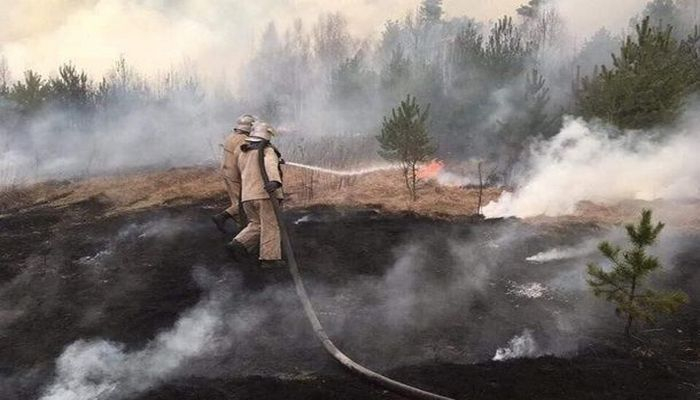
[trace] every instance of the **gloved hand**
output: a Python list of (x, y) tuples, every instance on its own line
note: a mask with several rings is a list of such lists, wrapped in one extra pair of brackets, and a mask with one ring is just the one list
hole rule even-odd
[(282, 187), (282, 184), (280, 182), (274, 181), (270, 181), (264, 185), (264, 189), (269, 193), (272, 193), (281, 187)]

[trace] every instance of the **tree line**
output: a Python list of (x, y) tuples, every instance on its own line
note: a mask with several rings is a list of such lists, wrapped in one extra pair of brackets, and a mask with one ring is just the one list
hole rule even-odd
[(672, 121), (683, 108), (689, 95), (695, 92), (700, 75), (697, 29), (689, 22), (686, 1), (654, 0), (631, 20), (631, 33), (623, 39), (602, 28), (578, 49), (567, 48), (567, 26), (554, 8), (542, 0), (531, 0), (516, 9), (514, 17), (504, 16), (489, 26), (468, 17), (445, 18), (441, 0), (423, 0), (418, 9), (401, 20), (387, 21), (378, 40), (361, 40), (350, 34), (347, 21), (341, 13), (321, 15), (310, 28), (298, 21), (282, 33), (272, 21), (261, 37), (257, 50), (245, 59), (240, 87), (236, 94), (204, 87), (194, 73), (169, 72), (156, 79), (145, 79), (121, 57), (103, 78), (93, 79), (71, 62), (58, 67), (55, 74), (45, 77), (31, 70), (14, 80), (10, 78), (5, 60), (0, 61), (0, 130), (6, 135), (21, 136), (23, 132), (58, 112), (63, 117), (47, 122), (58, 135), (64, 130), (80, 130), (86, 135), (99, 134), (100, 126), (141, 110), (171, 112), (186, 125), (199, 118), (223, 120), (223, 114), (245, 110), (301, 131), (377, 135), (381, 130), (383, 118), (407, 95), (415, 96), (419, 104), (431, 106), (429, 130), (441, 159), (475, 157), (496, 161), (500, 180), (507, 181), (510, 170), (530, 141), (558, 133), (564, 113), (605, 121), (622, 128), (644, 129)]

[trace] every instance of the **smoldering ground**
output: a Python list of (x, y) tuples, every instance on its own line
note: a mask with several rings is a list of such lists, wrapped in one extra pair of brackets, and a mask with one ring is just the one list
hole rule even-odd
[[(0, 291), (3, 307), (2, 398), (87, 399), (135, 398), (163, 385), (197, 376), (209, 379), (255, 376), (285, 379), (341, 373), (315, 340), (289, 282), (261, 284), (258, 276), (232, 264), (220, 247), (224, 240), (207, 222), (207, 204), (102, 218), (99, 203), (90, 202), (61, 211), (46, 209), (2, 218), (3, 261), (13, 266)], [(312, 299), (329, 334), (343, 350), (363, 364), (384, 371), (404, 366), (443, 363), (467, 364), (488, 361), (500, 354), (531, 356), (554, 355), (572, 358), (617, 331), (613, 310), (589, 296), (584, 279), (584, 262), (596, 259), (596, 254), (574, 252), (574, 257), (534, 265), (526, 258), (557, 247), (571, 248), (609, 234), (592, 225), (564, 226), (553, 231), (512, 221), (475, 224), (466, 220), (452, 223), (411, 216), (386, 216), (370, 213), (320, 211), (288, 214), (294, 243)], [(665, 258), (670, 274), (697, 273), (693, 266), (678, 264), (676, 259), (696, 243), (692, 236), (680, 241), (676, 235), (672, 243), (682, 243)], [(292, 223), (308, 215), (307, 222)]]
[[(233, 267), (220, 248), (223, 241), (205, 221), (212, 209), (195, 206), (108, 217), (98, 198), (61, 209), (36, 208), (0, 218), (3, 268), (0, 359), (0, 389), (4, 398), (82, 399), (144, 397), (161, 385), (194, 377), (227, 379), (259, 375), (280, 379), (339, 373), (316, 342), (288, 284), (261, 285), (255, 275)], [(187, 78), (160, 94), (157, 85), (171, 82), (172, 75), (154, 83), (125, 68), (120, 76), (106, 76), (111, 89), (125, 82), (129, 93), (107, 112), (81, 113), (46, 105), (25, 115), (3, 100), (0, 152), (0, 184), (35, 179), (109, 173), (123, 169), (208, 163), (220, 155), (216, 145), (240, 112), (257, 112), (277, 124), (297, 127), (301, 134), (333, 140), (327, 133), (359, 132), (372, 140), (381, 120), (407, 91), (418, 94), (422, 103), (433, 102), (433, 133), (444, 146), (442, 155), (460, 159), (500, 150), (497, 128), (517, 119), (525, 72), (540, 67), (558, 104), (549, 104), (549, 112), (570, 100), (571, 54), (544, 49), (535, 63), (525, 62), (513, 77), (489, 79), (473, 73), (474, 60), (469, 58), (463, 71), (448, 63), (444, 45), (463, 27), (488, 35), (489, 23), (472, 25), (468, 18), (451, 18), (421, 32), (423, 43), (402, 49), (414, 68), (392, 92), (379, 84), (400, 44), (415, 43), (414, 19), (395, 24), (379, 44), (348, 35), (342, 17), (325, 14), (316, 25), (295, 24), (281, 35), (278, 26), (255, 20), (265, 32), (257, 53), (235, 68), (247, 71), (239, 100), (228, 93), (201, 93)], [(312, 297), (331, 336), (356, 360), (382, 370), (425, 365), (440, 371), (425, 379), (448, 375), (442, 363), (486, 363), (488, 372), (523, 364), (490, 364), (488, 360), (551, 355), (575, 358), (589, 350), (596, 352), (616, 331), (616, 318), (608, 306), (592, 298), (586, 289), (583, 265), (598, 256), (592, 244), (604, 237), (621, 238), (585, 224), (548, 229), (512, 221), (475, 224), (469, 221), (442, 222), (411, 216), (351, 215), (329, 217), (294, 215), (294, 236)], [(580, 200), (696, 196), (697, 169), (688, 150), (698, 146), (694, 136), (677, 135), (661, 141), (643, 139), (628, 147), (627, 136), (609, 136), (586, 124), (570, 122), (556, 138), (542, 143), (511, 202), (506, 197), (490, 215), (566, 214)], [(681, 287), (697, 298), (699, 260), (691, 254), (697, 238), (669, 231), (674, 246), (659, 245), (670, 273), (657, 284)], [(606, 363), (596, 371), (621, 372), (615, 381), (653, 397), (638, 381), (645, 371), (668, 398), (690, 380), (692, 363), (671, 377), (656, 372), (668, 370), (626, 358), (627, 363)], [(41, 52), (57, 40), (86, 33), (93, 14), (139, 15), (138, 6), (122, 7), (114, 1), (101, 1), (57, 32), (14, 45)], [(696, 347), (698, 310), (690, 305), (678, 319), (664, 321), (659, 335), (673, 347)], [(155, 37), (177, 30), (209, 37), (227, 37), (181, 17), (179, 9), (162, 19), (157, 6), (154, 26), (165, 26)], [(337, 55), (320, 53), (324, 29), (336, 34)], [(588, 54), (609, 55), (610, 35), (591, 44)], [(177, 3), (212, 16), (217, 11), (194, 1)], [(599, 185), (615, 168), (625, 172), (615, 177), (626, 185)], [(204, 19), (214, 30), (236, 24), (213, 22), (227, 13)], [(664, 165), (663, 169), (643, 169), (642, 156)], [(453, 72), (464, 72), (469, 85), (456, 87)], [(552, 386), (581, 390), (565, 376)], [(319, 165), (318, 155), (301, 154), (304, 162)], [(588, 371), (556, 364), (583, 377)], [(376, 153), (373, 147), (355, 146), (359, 153)], [(604, 168), (590, 167), (591, 153)], [(587, 57), (587, 65), (607, 62)], [(479, 387), (495, 387), (493, 378)], [(535, 360), (532, 365), (552, 365)]]

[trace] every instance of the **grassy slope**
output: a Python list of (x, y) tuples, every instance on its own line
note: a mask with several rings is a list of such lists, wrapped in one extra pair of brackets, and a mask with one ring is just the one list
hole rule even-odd
[[(191, 167), (158, 171), (140, 172), (67, 181), (44, 182), (0, 191), (0, 214), (41, 205), (62, 207), (96, 197), (111, 207), (109, 213), (113, 214), (167, 205), (191, 204), (206, 199), (220, 199), (225, 197), (222, 180), (215, 168)], [(332, 205), (346, 207), (371, 207), (390, 212), (410, 212), (433, 217), (445, 218), (476, 214), (478, 199), (478, 189), (466, 188), (442, 186), (431, 180), (419, 182), (419, 199), (415, 202), (410, 201), (400, 173), (392, 171), (377, 172), (359, 176), (342, 178), (285, 166), (286, 208), (299, 208), (317, 205)], [(645, 207), (654, 209), (658, 218), (677, 227), (700, 229), (700, 202), (695, 201), (668, 203), (635, 201), (631, 200), (609, 205), (581, 202), (573, 215), (562, 217), (537, 217), (528, 219), (531, 223), (546, 224), (558, 224), (572, 222), (592, 222), (604, 224), (619, 224), (636, 218), (640, 209)], [(486, 188), (483, 194), (483, 205), (498, 198), (502, 189)]]

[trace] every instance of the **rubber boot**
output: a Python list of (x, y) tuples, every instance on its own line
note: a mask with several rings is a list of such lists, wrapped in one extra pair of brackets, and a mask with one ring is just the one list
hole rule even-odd
[(225, 211), (223, 212), (215, 215), (211, 217), (212, 220), (216, 226), (218, 230), (222, 232), (222, 233), (226, 233), (225, 225), (227, 220), (233, 217), (230, 214)]
[(286, 268), (287, 264), (284, 260), (264, 260), (260, 262), (260, 268), (264, 270), (280, 270)]
[(292, 278), (288, 270), (286, 261), (282, 260), (265, 260), (260, 262), (260, 267), (262, 278), (266, 285), (280, 285), (285, 286), (291, 284)]
[(234, 240), (224, 246), (234, 260), (240, 262), (244, 262), (251, 257), (250, 255), (245, 247), (239, 242)]

